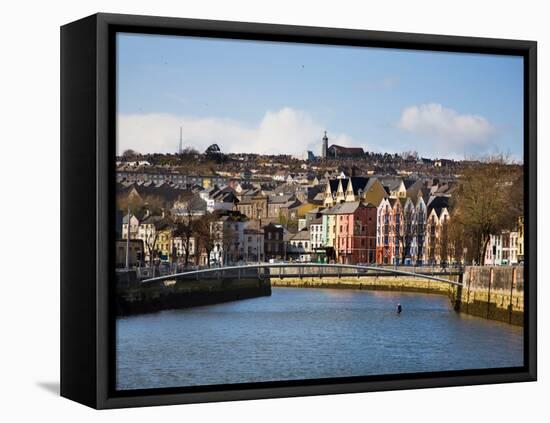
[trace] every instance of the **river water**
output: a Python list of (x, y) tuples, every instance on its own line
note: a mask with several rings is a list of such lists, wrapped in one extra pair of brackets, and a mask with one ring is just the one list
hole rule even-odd
[[(422, 294), (327, 289), (273, 288), (272, 296), (215, 305), (126, 317), (117, 319), (117, 366), (116, 385), (119, 390), (321, 378), (451, 370), (523, 366), (523, 328), (453, 312), (446, 296)], [(403, 308), (401, 316), (395, 313), (396, 303), (401, 303)]]

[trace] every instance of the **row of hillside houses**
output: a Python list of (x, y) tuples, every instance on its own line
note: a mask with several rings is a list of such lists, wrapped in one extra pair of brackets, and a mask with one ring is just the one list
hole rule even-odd
[[(125, 216), (121, 223), (119, 248), (124, 249), (124, 240), (141, 241), (143, 253), (139, 256), (144, 263), (152, 259), (181, 263), (186, 255), (190, 264), (224, 264), (242, 261), (292, 260), (322, 262), (411, 265), (438, 264), (450, 262), (453, 255), (447, 239), (450, 219), (450, 200), (456, 187), (454, 181), (439, 181), (393, 177), (344, 177), (330, 180), (323, 186), (300, 191), (301, 187), (285, 184), (272, 190), (265, 190), (256, 186), (246, 186), (238, 192), (229, 186), (208, 188), (197, 191), (177, 191), (169, 209), (170, 219), (161, 216)], [(517, 232), (504, 233), (491, 238), (485, 261), (489, 264), (514, 264), (522, 261), (523, 238), (521, 224)], [(211, 232), (211, 247), (206, 251), (194, 236), (187, 240), (178, 235), (174, 221), (199, 219), (208, 214), (212, 215)], [(139, 195), (145, 188), (132, 185), (130, 194)]]
[(420, 195), (415, 202), (410, 198), (383, 198), (378, 207), (373, 204), (360, 201), (343, 202), (327, 208), (311, 210), (311, 213), (321, 217), (311, 221), (307, 226), (289, 239), (291, 252), (298, 252), (298, 260), (307, 261), (337, 262), (344, 264), (413, 264), (417, 265), (442, 263), (449, 260), (448, 253), (446, 257), (442, 256), (441, 240), (444, 235), (445, 225), (449, 220), (448, 197), (431, 197), (427, 204)]
[[(160, 216), (145, 214), (141, 219), (133, 214), (128, 214), (122, 218), (121, 237), (117, 242), (117, 264), (120, 268), (125, 263), (124, 258), (127, 245), (132, 243), (132, 252), (129, 266), (149, 264), (155, 261), (185, 264), (185, 256), (188, 264), (199, 265), (233, 263), (241, 261), (252, 262), (264, 261), (273, 255), (283, 255), (283, 228), (279, 225), (268, 225), (264, 228), (260, 227), (257, 221), (247, 219), (244, 215), (237, 212), (228, 212), (222, 211), (214, 213), (215, 218), (210, 221), (210, 236), (208, 242), (211, 246), (208, 257), (206, 251), (201, 247), (199, 238), (194, 233), (188, 237), (178, 232), (177, 225), (170, 219)], [(266, 256), (264, 245), (268, 252)], [(275, 246), (272, 241), (276, 242)]]

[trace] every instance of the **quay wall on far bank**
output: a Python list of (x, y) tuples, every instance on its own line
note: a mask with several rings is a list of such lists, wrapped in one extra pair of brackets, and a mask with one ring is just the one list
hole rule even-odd
[(466, 268), (463, 278), (463, 287), (452, 299), (453, 303), (458, 310), (476, 316), (505, 322), (516, 325), (523, 326), (524, 322), (524, 266), (490, 266), (472, 266)]
[[(279, 279), (276, 275), (271, 275), (271, 285), (285, 287), (350, 289), (388, 291), (413, 292), (445, 295), (449, 297), (451, 303), (455, 310), (461, 312), (493, 320), (501, 321), (516, 325), (523, 325), (524, 306), (523, 297), (523, 267), (501, 267), (471, 266), (466, 268), (462, 278), (463, 286), (459, 287), (447, 283), (414, 277), (400, 276), (350, 276), (338, 278), (334, 276), (293, 278)], [(441, 276), (459, 282), (459, 276)]]
[(271, 287), (268, 280), (264, 281), (250, 277), (237, 279), (233, 277), (227, 278), (219, 278), (215, 277), (195, 280), (191, 279), (178, 279), (141, 284), (135, 277), (135, 273), (117, 274), (116, 314), (120, 316), (154, 312), (170, 309), (175, 309), (214, 304), (271, 295)]

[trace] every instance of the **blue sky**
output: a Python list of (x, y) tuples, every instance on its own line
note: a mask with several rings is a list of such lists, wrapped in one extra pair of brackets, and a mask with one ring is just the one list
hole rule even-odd
[(299, 155), (309, 149), (318, 155), (323, 131), (327, 131), (331, 143), (362, 147), (370, 151), (397, 152), (416, 150), (423, 156), (460, 158), (496, 152), (508, 153), (516, 159), (522, 160), (523, 124), (523, 62), (519, 57), (297, 44), (148, 35), (119, 34), (117, 43), (118, 152), (130, 147), (141, 152), (175, 152), (178, 146), (181, 125), (185, 144), (201, 150), (216, 141), (225, 152), (289, 153)]

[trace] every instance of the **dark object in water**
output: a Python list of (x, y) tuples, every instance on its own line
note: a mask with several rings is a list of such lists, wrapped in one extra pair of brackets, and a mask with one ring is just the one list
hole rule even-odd
[(399, 305), (398, 303), (397, 308), (396, 310), (397, 314), (401, 314), (402, 310), (402, 307), (400, 303)]

